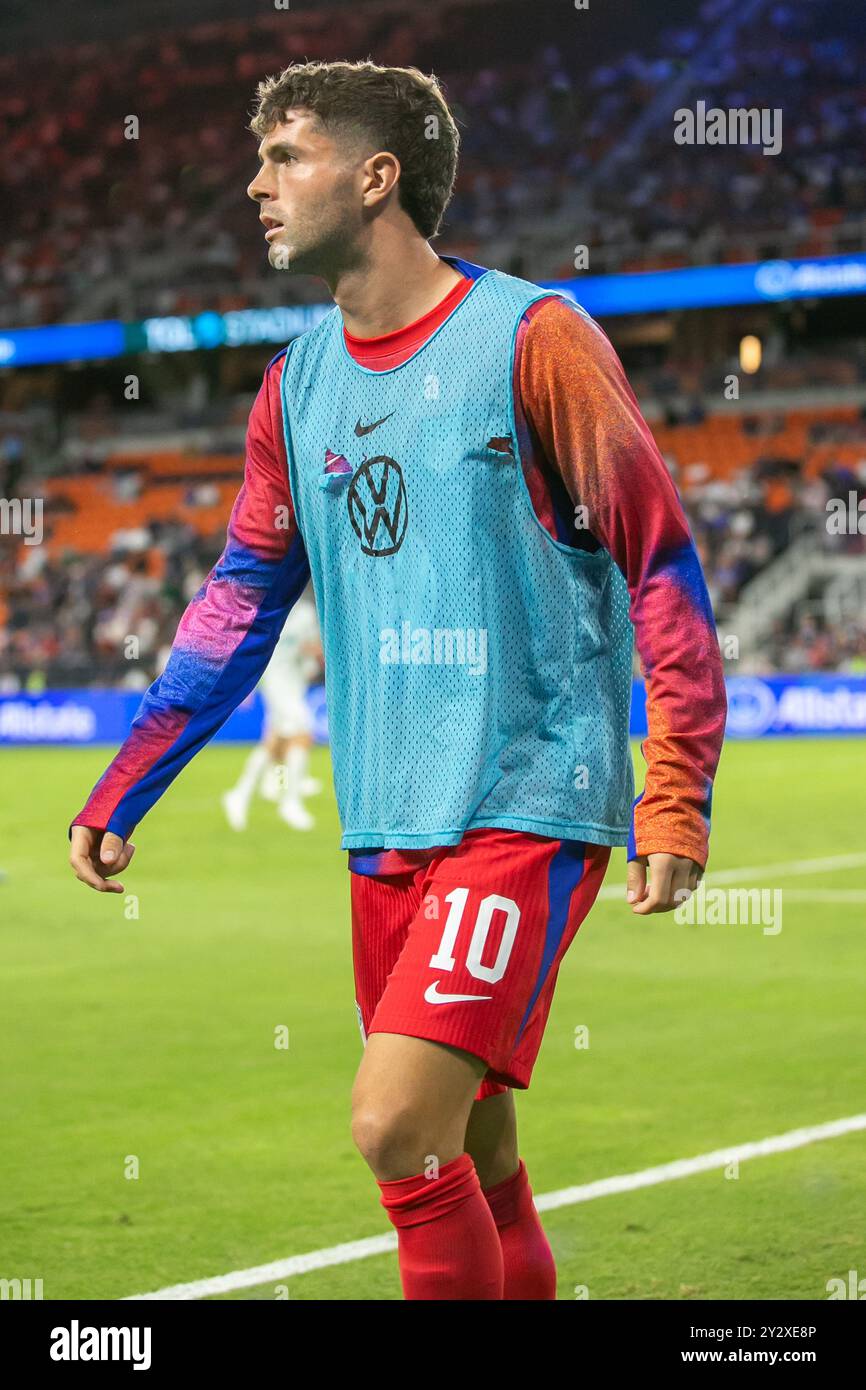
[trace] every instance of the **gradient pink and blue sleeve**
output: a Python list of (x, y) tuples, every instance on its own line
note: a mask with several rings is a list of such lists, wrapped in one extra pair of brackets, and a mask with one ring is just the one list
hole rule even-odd
[[(647, 690), (648, 734), (641, 748), (647, 765), (644, 790), (636, 803), (629, 855), (671, 852), (706, 866), (713, 782), (723, 742), (726, 714), (726, 692), (713, 612), (694, 542), (680, 499), (612, 345), (596, 322), (562, 299), (545, 299), (532, 306), (519, 327), (514, 371), (519, 442), (530, 494), (540, 519), (559, 541), (587, 548), (606, 547), (627, 581), (636, 646)], [(575, 506), (585, 506), (587, 525), (582, 531), (575, 528)]]
[(113, 832), (125, 838), (188, 763), (257, 684), (269, 660), (287, 616), (309, 579), (309, 566), (291, 502), (280, 400), (280, 378), (285, 354), (278, 355), (269, 366), (249, 418), (243, 485), (233, 506), (224, 551), (182, 617), (165, 670), (145, 693), (129, 734), (73, 823)]

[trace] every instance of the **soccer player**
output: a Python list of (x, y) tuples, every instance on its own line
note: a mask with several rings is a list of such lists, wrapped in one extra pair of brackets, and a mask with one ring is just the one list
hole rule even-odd
[[(711, 789), (724, 731), (725, 693), (713, 615), (692, 538), (674, 487), (607, 337), (574, 302), (530, 283), (435, 251), (431, 244), (453, 190), (459, 135), (437, 82), (417, 71), (362, 63), (299, 64), (260, 84), (254, 123), (261, 165), (251, 184), (274, 268), (322, 276), (336, 307), (270, 363), (249, 421), (245, 482), (232, 512), (225, 551), (183, 617), (166, 670), (146, 694), (129, 736), (73, 823), (71, 861), (77, 876), (98, 891), (125, 891), (113, 880), (131, 861), (133, 828), (260, 677), (291, 607), (311, 576), (322, 628), (335, 788), (351, 873), (353, 958), (364, 1050), (353, 1092), (353, 1137), (379, 1184), (382, 1203), (395, 1227), (406, 1299), (553, 1299), (556, 1273), (518, 1147), (512, 1090), (528, 1088), (562, 959), (598, 893), (612, 848), (630, 842), (627, 898), (638, 915), (669, 910), (696, 886), (707, 859)], [(647, 685), (646, 779), (635, 807), (628, 737), (633, 637)]]
[(321, 648), (314, 604), (308, 587), (290, 613), (259, 685), (265, 709), (265, 717), (261, 741), (250, 751), (237, 783), (222, 796), (223, 809), (232, 828), (240, 832), (246, 828), (250, 804), (257, 789), (268, 800), (276, 801), (279, 815), (292, 829), (311, 830), (315, 821), (304, 804), (304, 794), (311, 794), (318, 784), (307, 776), (309, 753), (312, 740), (312, 720), (305, 693), (311, 677), (320, 664)]

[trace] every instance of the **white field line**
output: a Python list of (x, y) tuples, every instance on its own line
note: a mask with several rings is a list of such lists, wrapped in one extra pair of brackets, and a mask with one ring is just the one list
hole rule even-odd
[[(725, 1165), (736, 1158), (746, 1158), (780, 1151), (866, 1128), (866, 1114), (825, 1125), (794, 1131), (789, 1134), (667, 1165), (539, 1196), (535, 1199), (538, 1210), (549, 1210), (617, 1192), (631, 1190)], [(289, 1257), (256, 1267), (189, 1283), (176, 1285), (148, 1294), (132, 1296), (132, 1300), (194, 1300), (283, 1280), (314, 1271), (390, 1252), (396, 1250), (396, 1234), (389, 1233)], [(782, 875), (828, 872), (866, 865), (866, 852), (712, 872), (704, 876), (707, 883), (735, 882)], [(626, 884), (603, 886), (599, 897), (611, 899), (624, 895)]]
[[(704, 877), (704, 882), (707, 886), (727, 883), (748, 882), (768, 878), (829, 872), (866, 865), (866, 853), (859, 852), (813, 859), (802, 859), (755, 866), (708, 872)], [(599, 900), (608, 900), (626, 896), (626, 883), (603, 885), (599, 895)]]
[[(783, 1134), (718, 1150), (688, 1159), (679, 1160), (633, 1173), (615, 1176), (537, 1196), (534, 1201), (539, 1211), (548, 1211), (592, 1200), (599, 1197), (627, 1192), (725, 1167), (731, 1163), (788, 1151), (821, 1141), (866, 1129), (866, 1112), (823, 1124), (800, 1128)], [(164, 1288), (158, 1291), (132, 1297), (123, 1301), (169, 1300), (189, 1301), (267, 1284), (281, 1282), (296, 1276), (390, 1252), (396, 1249), (396, 1234), (389, 1233), (314, 1251), (243, 1270)]]

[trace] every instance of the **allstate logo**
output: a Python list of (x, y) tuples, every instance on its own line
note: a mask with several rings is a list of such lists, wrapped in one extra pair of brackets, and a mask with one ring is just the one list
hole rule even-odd
[(768, 731), (774, 723), (777, 707), (776, 696), (768, 683), (756, 678), (738, 677), (728, 680), (728, 702), (727, 733), (736, 737), (759, 737)]
[(755, 288), (761, 294), (769, 298), (781, 298), (790, 292), (795, 271), (789, 262), (780, 260), (767, 262), (759, 266), (755, 274)]

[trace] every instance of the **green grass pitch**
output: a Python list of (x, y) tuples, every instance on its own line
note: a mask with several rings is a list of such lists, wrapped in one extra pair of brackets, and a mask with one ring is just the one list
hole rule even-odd
[[(2, 949), (2, 1137), (0, 1141), (0, 1277), (42, 1278), (45, 1298), (117, 1299), (386, 1232), (376, 1186), (349, 1139), (349, 1093), (360, 1052), (351, 969), (347, 874), (331, 790), (312, 802), (318, 825), (310, 835), (291, 833), (261, 801), (244, 836), (225, 827), (217, 796), (236, 775), (245, 750), (223, 745), (205, 750), (136, 832), (137, 855), (123, 882), (138, 904), (85, 890), (67, 869), (65, 827), (104, 765), (107, 750), (4, 749), (0, 847), (0, 945)], [(799, 875), (780, 868), (746, 883), (785, 891), (782, 932), (766, 936), (758, 925), (688, 927), (665, 915), (638, 919), (616, 900), (598, 903), (566, 958), (531, 1090), (518, 1096), (522, 1151), (538, 1194), (863, 1112), (864, 1104), (863, 980), (866, 975), (866, 866)], [(742, 1163), (737, 1177), (711, 1172), (550, 1212), (544, 1219), (559, 1265), (559, 1297), (693, 1299), (823, 1299), (828, 1279), (866, 1273), (866, 1133), (858, 1133)], [(862, 745), (848, 739), (729, 744), (717, 784), (711, 870), (788, 864), (863, 851)], [(290, 1279), (290, 1299), (398, 1299), (397, 1259), (388, 1254)], [(316, 750), (313, 770), (330, 784), (327, 752)], [(616, 851), (607, 881), (623, 881), (624, 852)], [(274, 1299), (275, 1288), (242, 1289), (235, 1297)], [(273, 1046), (279, 1025), (289, 1029), (288, 1050)], [(589, 1028), (589, 1048), (573, 1045), (580, 1026)]]

